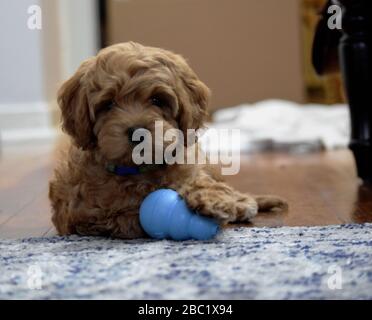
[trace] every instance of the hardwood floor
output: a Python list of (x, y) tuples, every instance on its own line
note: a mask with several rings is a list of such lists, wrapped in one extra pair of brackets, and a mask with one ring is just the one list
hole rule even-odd
[(354, 160), (351, 153), (347, 150), (327, 152), (300, 155), (276, 154), (262, 154), (243, 158), (240, 173), (236, 176), (227, 177), (227, 181), (238, 189), (244, 191), (249, 191), (255, 194), (274, 194), (279, 195), (287, 199), (290, 207), (287, 213), (264, 213), (254, 218), (252, 224), (256, 226), (310, 226), (335, 224), (372, 222), (372, 189), (361, 185), (356, 176)]
[(7, 148), (3, 151), (0, 161), (0, 238), (9, 238), (33, 236), (42, 236), (52, 229), (52, 224), (50, 220), (50, 209), (48, 201), (48, 181), (51, 175), (53, 162), (55, 153), (52, 146), (49, 145), (45, 146), (22, 146)]
[[(284, 213), (263, 213), (256, 217), (249, 226), (308, 226), (334, 224), (372, 222), (372, 188), (360, 185), (356, 176), (354, 163), (351, 153), (347, 150), (334, 151), (301, 155), (277, 154), (260, 154), (249, 156), (243, 156), (241, 160), (241, 170), (237, 176), (227, 176), (226, 180), (237, 189), (257, 194), (277, 194), (287, 199), (290, 205), (289, 211)], [(55, 231), (50, 220), (51, 213), (47, 195), (48, 183), (57, 155), (56, 150), (60, 148), (53, 145), (34, 145), (9, 147), (4, 149), (0, 159), (0, 238), (14, 238), (55, 235)]]

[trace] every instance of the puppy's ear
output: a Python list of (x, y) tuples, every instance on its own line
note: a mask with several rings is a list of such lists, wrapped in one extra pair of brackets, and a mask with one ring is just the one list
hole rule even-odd
[(95, 138), (93, 132), (93, 125), (90, 116), (90, 111), (85, 87), (83, 85), (82, 80), (91, 64), (91, 60), (86, 60), (80, 67), (74, 75), (62, 85), (58, 92), (58, 103), (62, 112), (62, 129), (73, 138), (76, 145), (83, 148), (85, 150), (94, 147), (95, 143)]
[(210, 96), (210, 91), (208, 87), (194, 75), (183, 78), (183, 81), (188, 95), (189, 101), (189, 106), (184, 106), (180, 120), (180, 127), (185, 133), (187, 129), (198, 129), (203, 126), (203, 124), (208, 113), (207, 108), (209, 104)]

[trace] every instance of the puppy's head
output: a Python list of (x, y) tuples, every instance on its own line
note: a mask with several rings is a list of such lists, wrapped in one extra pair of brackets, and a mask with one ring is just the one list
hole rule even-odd
[(58, 100), (62, 113), (63, 128), (73, 139), (76, 145), (84, 149), (91, 149), (101, 153), (107, 160), (113, 160), (123, 163), (131, 163), (132, 153), (134, 145), (132, 139), (133, 131), (139, 128), (143, 128), (153, 132), (156, 121), (162, 121), (165, 130), (172, 128), (180, 129), (186, 135), (186, 129), (197, 129), (202, 126), (204, 120), (209, 99), (209, 90), (197, 77), (182, 57), (171, 52), (158, 48), (146, 47), (136, 43), (130, 42), (112, 46), (101, 50), (97, 56), (87, 60), (82, 64), (73, 77), (64, 83), (58, 94)]

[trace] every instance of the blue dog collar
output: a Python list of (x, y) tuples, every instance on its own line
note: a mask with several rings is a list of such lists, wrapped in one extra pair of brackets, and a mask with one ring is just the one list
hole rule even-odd
[(153, 171), (162, 167), (164, 166), (161, 164), (146, 165), (142, 166), (134, 167), (123, 166), (111, 164), (107, 164), (106, 167), (107, 171), (116, 175), (121, 176), (136, 175), (148, 172), (149, 171)]

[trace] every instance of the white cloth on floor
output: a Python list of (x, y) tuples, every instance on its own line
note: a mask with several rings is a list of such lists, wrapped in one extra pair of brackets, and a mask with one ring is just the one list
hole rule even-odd
[[(346, 147), (349, 141), (350, 128), (349, 111), (346, 105), (335, 105), (329, 106), (312, 104), (302, 105), (287, 101), (277, 100), (268, 100), (249, 105), (245, 104), (220, 110), (214, 113), (213, 122), (208, 124), (206, 132), (199, 138), (203, 149), (210, 152), (220, 150), (236, 150), (240, 147), (241, 152), (247, 152), (273, 150), (282, 150), (294, 152), (304, 152), (324, 149), (328, 150)], [(228, 136), (224, 136), (222, 140), (211, 139), (211, 129), (240, 129), (240, 139), (233, 140)]]

